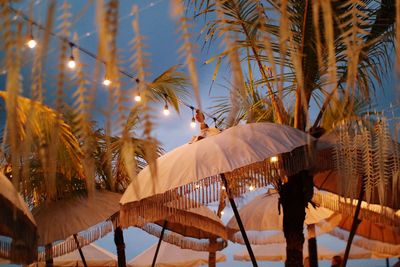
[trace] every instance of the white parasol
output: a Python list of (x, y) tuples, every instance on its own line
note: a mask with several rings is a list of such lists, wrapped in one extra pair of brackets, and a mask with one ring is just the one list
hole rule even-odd
[[(274, 243), (282, 243), (286, 242), (283, 233), (283, 213), (279, 213), (278, 207), (279, 205), (279, 193), (266, 193), (258, 196), (240, 209), (239, 212), (250, 241), (253, 244), (260, 245)], [(325, 208), (320, 207), (316, 208), (309, 204), (306, 212), (305, 225), (315, 225), (316, 227), (315, 235), (317, 236), (328, 232), (335, 228), (339, 223), (341, 219), (341, 216)], [(232, 217), (227, 225), (230, 240), (234, 242), (243, 243), (243, 239), (239, 231), (240, 230), (234, 217)]]
[[(188, 267), (194, 267), (208, 264), (209, 256), (207, 252), (203, 252), (195, 251), (188, 249), (182, 249), (174, 245), (166, 243), (162, 243), (159, 249), (159, 254), (155, 266), (160, 267), (183, 266)], [(158, 244), (155, 244), (149, 248), (133, 259), (127, 263), (127, 267), (150, 267), (152, 264), (153, 258)], [(222, 262), (226, 260), (226, 256), (218, 251), (216, 254), (216, 262)]]
[[(117, 267), (117, 257), (112, 253), (94, 244), (90, 244), (82, 248), (82, 252), (84, 253), (87, 266), (90, 267)], [(73, 252), (57, 257), (53, 259), (53, 267), (80, 267), (84, 266), (80, 256), (77, 250), (73, 251)], [(43, 267), (47, 264), (42, 261), (37, 263), (31, 264), (30, 267)]]
[(36, 259), (37, 255), (37, 237), (35, 220), (26, 204), (22, 198), (7, 177), (0, 173), (0, 235), (9, 238), (0, 238), (0, 258), (8, 259), (14, 263), (29, 263)]

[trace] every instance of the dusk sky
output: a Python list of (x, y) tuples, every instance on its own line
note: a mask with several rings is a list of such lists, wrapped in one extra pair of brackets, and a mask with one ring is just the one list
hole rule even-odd
[[(130, 42), (133, 38), (131, 9), (133, 4), (139, 5), (139, 21), (141, 34), (146, 37), (145, 42), (148, 47), (146, 51), (150, 56), (150, 72), (154, 78), (170, 67), (177, 64), (183, 64), (184, 59), (179, 56), (177, 51), (181, 43), (175, 22), (170, 15), (170, 5), (169, 0), (121, 0), (119, 12), (120, 22), (118, 44), (122, 59), (126, 60), (130, 55)], [(216, 42), (211, 50), (201, 50), (203, 39), (198, 36), (203, 20), (201, 16), (193, 29), (193, 42), (197, 42), (198, 49), (196, 54), (202, 101), (202, 105), (205, 110), (212, 105), (212, 99), (217, 96), (226, 95), (227, 90), (224, 85), (228, 84), (229, 76), (226, 66), (222, 65), (221, 70), (210, 94), (209, 92), (215, 64), (203, 65), (204, 61), (216, 53), (221, 48)], [(162, 115), (163, 104), (153, 106), (155, 110), (159, 108), (159, 116), (155, 116), (155, 136), (161, 142), (164, 149), (168, 151), (189, 141), (193, 135), (196, 135), (198, 130), (190, 128), (191, 112), (187, 107), (182, 106), (180, 115), (173, 112), (167, 117)], [(95, 53), (97, 41), (97, 30), (94, 17), (95, 5), (90, 5), (89, 9), (82, 16), (78, 16), (88, 1), (71, 0), (73, 19), (72, 31), (77, 33), (79, 37), (78, 44)], [(124, 233), (125, 237), (127, 261), (140, 253), (155, 243), (157, 239), (142, 231), (131, 227)], [(52, 39), (46, 65), (46, 89), (48, 93), (47, 97), (49, 101), (53, 98), (51, 88), (55, 88), (56, 64), (58, 56), (56, 40)], [(377, 94), (385, 99), (378, 102), (377, 111), (381, 107), (388, 109), (390, 102), (396, 107), (395, 112), (399, 112), (399, 99), (395, 92), (393, 75), (389, 75), (385, 87), (385, 95)], [(232, 256), (235, 251), (246, 249), (245, 247), (229, 243), (228, 248), (223, 251), (227, 256), (228, 261), (217, 266), (247, 266), (251, 263), (234, 262)], [(44, 25), (45, 13), (47, 0), (35, 0), (34, 20)], [(319, 240), (320, 243), (339, 251), (345, 249), (345, 243), (335, 238), (323, 235)], [(33, 55), (31, 51), (26, 51), (23, 71), (25, 88), (29, 88), (30, 64)], [(348, 266), (386, 266), (384, 260), (365, 260), (363, 261), (350, 261)], [(96, 243), (116, 254), (112, 233), (96, 242)], [(99, 81), (97, 106), (102, 107), (106, 106), (104, 88)], [(94, 60), (84, 55), (80, 55), (89, 72), (94, 67)], [(22, 3), (14, 6), (28, 12), (28, 1), (22, 1)], [(260, 262), (260, 266), (283, 266), (283, 263)], [(233, 214), (227, 207), (223, 219), (226, 223)], [(128, 72), (133, 73), (129, 66), (129, 62), (122, 62), (121, 67)], [(128, 88), (134, 85), (134, 81), (124, 80), (124, 85)], [(0, 75), (0, 86), (4, 87), (4, 75)], [(194, 96), (186, 101), (195, 106)], [(329, 262), (325, 261), (319, 266), (330, 266)], [(206, 121), (212, 125), (212, 120)], [(33, 31), (37, 35), (37, 28)], [(391, 259), (392, 264), (396, 261)]]

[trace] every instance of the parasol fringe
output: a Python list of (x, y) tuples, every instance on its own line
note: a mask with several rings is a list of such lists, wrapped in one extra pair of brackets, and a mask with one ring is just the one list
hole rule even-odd
[[(362, 219), (368, 220), (375, 223), (387, 225), (396, 227), (400, 227), (400, 215), (396, 213), (393, 209), (386, 207), (382, 207), (381, 205), (369, 204), (363, 201), (362, 206), (359, 217)], [(349, 198), (344, 198), (332, 193), (326, 192), (322, 193), (318, 192), (314, 192), (313, 200), (316, 204), (320, 206), (340, 213), (347, 216), (353, 216), (355, 204), (355, 199), (354, 201)]]
[[(222, 250), (227, 246), (227, 242), (223, 239), (217, 238), (215, 243), (213, 242), (209, 242), (209, 239), (199, 239), (189, 238), (173, 232), (167, 230), (164, 234), (163, 241), (176, 245), (184, 249), (189, 249), (197, 251), (209, 251), (213, 252)], [(160, 237), (162, 228), (158, 225), (152, 224), (145, 224), (142, 229), (148, 233), (157, 237)]]
[[(172, 215), (180, 209), (186, 210), (197, 207), (201, 204), (205, 205), (219, 200), (222, 188), (222, 181), (219, 175), (204, 178), (196, 181), (144, 199), (122, 205), (120, 215), (120, 222), (122, 227), (136, 226), (148, 222), (152, 222), (160, 220)], [(244, 194), (248, 191), (250, 186), (254, 189), (278, 181), (281, 177), (293, 175), (302, 170), (309, 169), (313, 161), (313, 152), (309, 150), (305, 145), (290, 152), (281, 154), (277, 158), (273, 157), (234, 170), (230, 172), (225, 173), (225, 176), (231, 186), (233, 197), (238, 197)], [(168, 210), (164, 208), (163, 203), (175, 203), (168, 206)], [(184, 202), (174, 201), (179, 198), (184, 198)]]
[(8, 236), (11, 240), (0, 240), (0, 258), (10, 259), (13, 263), (24, 263), (33, 261), (36, 257), (37, 253), (36, 249), (38, 241), (36, 231), (36, 225), (31, 221), (28, 218), (21, 210), (14, 208), (14, 205), (7, 198), (0, 197), (0, 206), (2, 210), (2, 216), (0, 216), (0, 235)]
[[(359, 237), (353, 241), (353, 244), (357, 246), (372, 251), (370, 252), (386, 255), (386, 257), (398, 257), (400, 254), (400, 245), (395, 245), (378, 241), (368, 239), (360, 237)], [(349, 233), (340, 229), (336, 228), (330, 232), (330, 234), (342, 240), (347, 241), (349, 234)]]
[[(107, 234), (113, 230), (113, 222), (110, 220), (103, 222), (94, 226), (89, 229), (78, 234), (78, 238), (80, 247), (83, 247), (103, 237)], [(72, 236), (60, 243), (52, 245), (52, 254), (53, 258), (61, 256), (69, 253), (73, 251), (79, 249), (73, 237)], [(45, 261), (46, 259), (44, 250), (38, 254), (38, 261)]]

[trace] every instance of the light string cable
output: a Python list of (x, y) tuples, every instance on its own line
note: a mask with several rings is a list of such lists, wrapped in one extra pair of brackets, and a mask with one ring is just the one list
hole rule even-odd
[[(62, 37), (52, 31), (49, 31), (50, 36), (56, 38), (69, 44), (72, 57), (69, 58), (70, 68), (74, 63), (71, 62), (74, 60), (72, 52), (73, 52), (73, 49), (77, 49), (88, 56), (95, 60), (100, 62), (106, 65), (106, 62), (98, 57), (92, 52), (87, 49), (68, 39), (69, 38)], [(16, 9), (9, 5), (8, 8), (14, 13), (28, 23), (30, 23), (31, 27), (36, 26), (39, 30), (46, 31), (46, 28), (41, 24), (34, 20), (30, 18), (23, 12)], [(118, 67), (118, 71), (123, 75), (137, 82), (137, 77)], [(216, 117), (202, 110), (201, 111), (204, 115), (213, 121), (217, 128), (218, 121)], [(178, 102), (183, 105), (190, 109), (198, 110), (199, 109), (178, 98)], [(157, 4), (165, 0), (158, 0)], [(220, 124), (222, 124), (225, 122), (221, 119)], [(128, 15), (123, 18), (125, 18), (132, 15)], [(151, 6), (152, 8), (155, 4)], [(167, 98), (168, 96), (164, 97)]]

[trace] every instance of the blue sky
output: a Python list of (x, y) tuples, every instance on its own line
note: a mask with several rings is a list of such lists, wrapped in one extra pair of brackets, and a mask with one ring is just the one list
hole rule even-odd
[[(138, 4), (140, 12), (139, 16), (141, 33), (146, 37), (147, 51), (150, 55), (150, 70), (153, 78), (173, 65), (184, 63), (183, 59), (178, 55), (177, 51), (181, 44), (175, 22), (170, 18), (169, 9), (169, 0), (120, 0), (119, 18), (121, 18), (118, 39), (118, 45), (123, 59), (130, 57), (129, 43), (133, 36), (131, 24), (132, 19), (130, 15), (132, 4)], [(190, 128), (191, 113), (190, 109), (183, 107), (180, 115), (173, 112), (168, 118), (161, 115), (162, 105), (153, 107), (160, 110), (160, 116), (155, 117), (156, 128), (154, 134), (161, 142), (166, 151), (188, 142), (198, 131)], [(225, 82), (224, 78), (230, 79), (226, 66), (222, 66), (218, 79), (209, 96), (209, 89), (214, 69), (214, 64), (208, 65), (201, 64), (210, 56), (214, 54), (220, 48), (216, 43), (210, 51), (201, 51), (201, 39), (199, 39), (199, 45), (196, 56), (198, 60), (198, 73), (200, 84), (203, 108), (211, 107), (212, 103), (212, 97), (226, 95), (226, 89), (220, 84)], [(71, 0), (72, 10), (75, 21), (72, 27), (72, 31), (77, 33), (80, 37), (77, 43), (93, 52), (96, 51), (97, 36), (94, 15), (94, 5), (90, 6), (89, 10), (81, 17), (76, 17), (87, 1)], [(138, 229), (131, 228), (124, 232), (128, 260), (143, 251), (157, 241), (157, 239)], [(46, 86), (48, 93), (47, 99), (52, 100), (52, 88), (56, 87), (54, 81), (57, 56), (56, 41), (52, 40), (46, 64)], [(393, 76), (390, 75), (386, 85), (384, 101), (380, 101), (379, 106), (387, 107), (391, 101), (394, 105), (398, 105), (398, 98), (395, 94)], [(228, 255), (228, 262), (218, 266), (247, 266), (250, 264), (234, 262), (231, 256), (235, 250), (244, 249), (244, 247), (234, 246), (230, 243), (229, 247), (223, 251)], [(35, 0), (35, 19), (43, 24), (44, 17), (47, 0)], [(24, 86), (29, 87), (30, 66), (29, 61), (33, 56), (32, 51), (26, 51), (24, 59), (25, 66), (22, 71), (24, 78)], [(385, 260), (371, 261), (350, 261), (349, 266), (385, 266)], [(96, 243), (115, 253), (115, 248), (112, 233)], [(102, 107), (105, 105), (104, 98), (105, 93), (103, 87), (99, 82), (98, 89), (98, 106)], [(335, 244), (339, 250), (344, 243), (327, 237), (322, 237), (320, 243)], [(94, 60), (82, 55), (82, 59), (89, 69), (94, 67)], [(194, 36), (193, 41), (197, 38), (196, 34), (200, 32), (202, 19), (198, 19), (197, 24), (193, 29)], [(29, 1), (24, 1), (16, 7), (22, 8), (27, 14)], [(122, 63), (123, 68), (132, 74), (126, 61)], [(0, 85), (4, 87), (4, 75), (0, 75)], [(269, 266), (283, 266), (283, 263), (268, 263)], [(129, 87), (132, 83), (125, 79), (125, 86)], [(329, 262), (323, 262), (319, 266), (329, 266)], [(226, 217), (231, 213), (227, 210), (224, 220), (230, 219)], [(260, 266), (267, 266), (267, 264), (261, 263)]]

